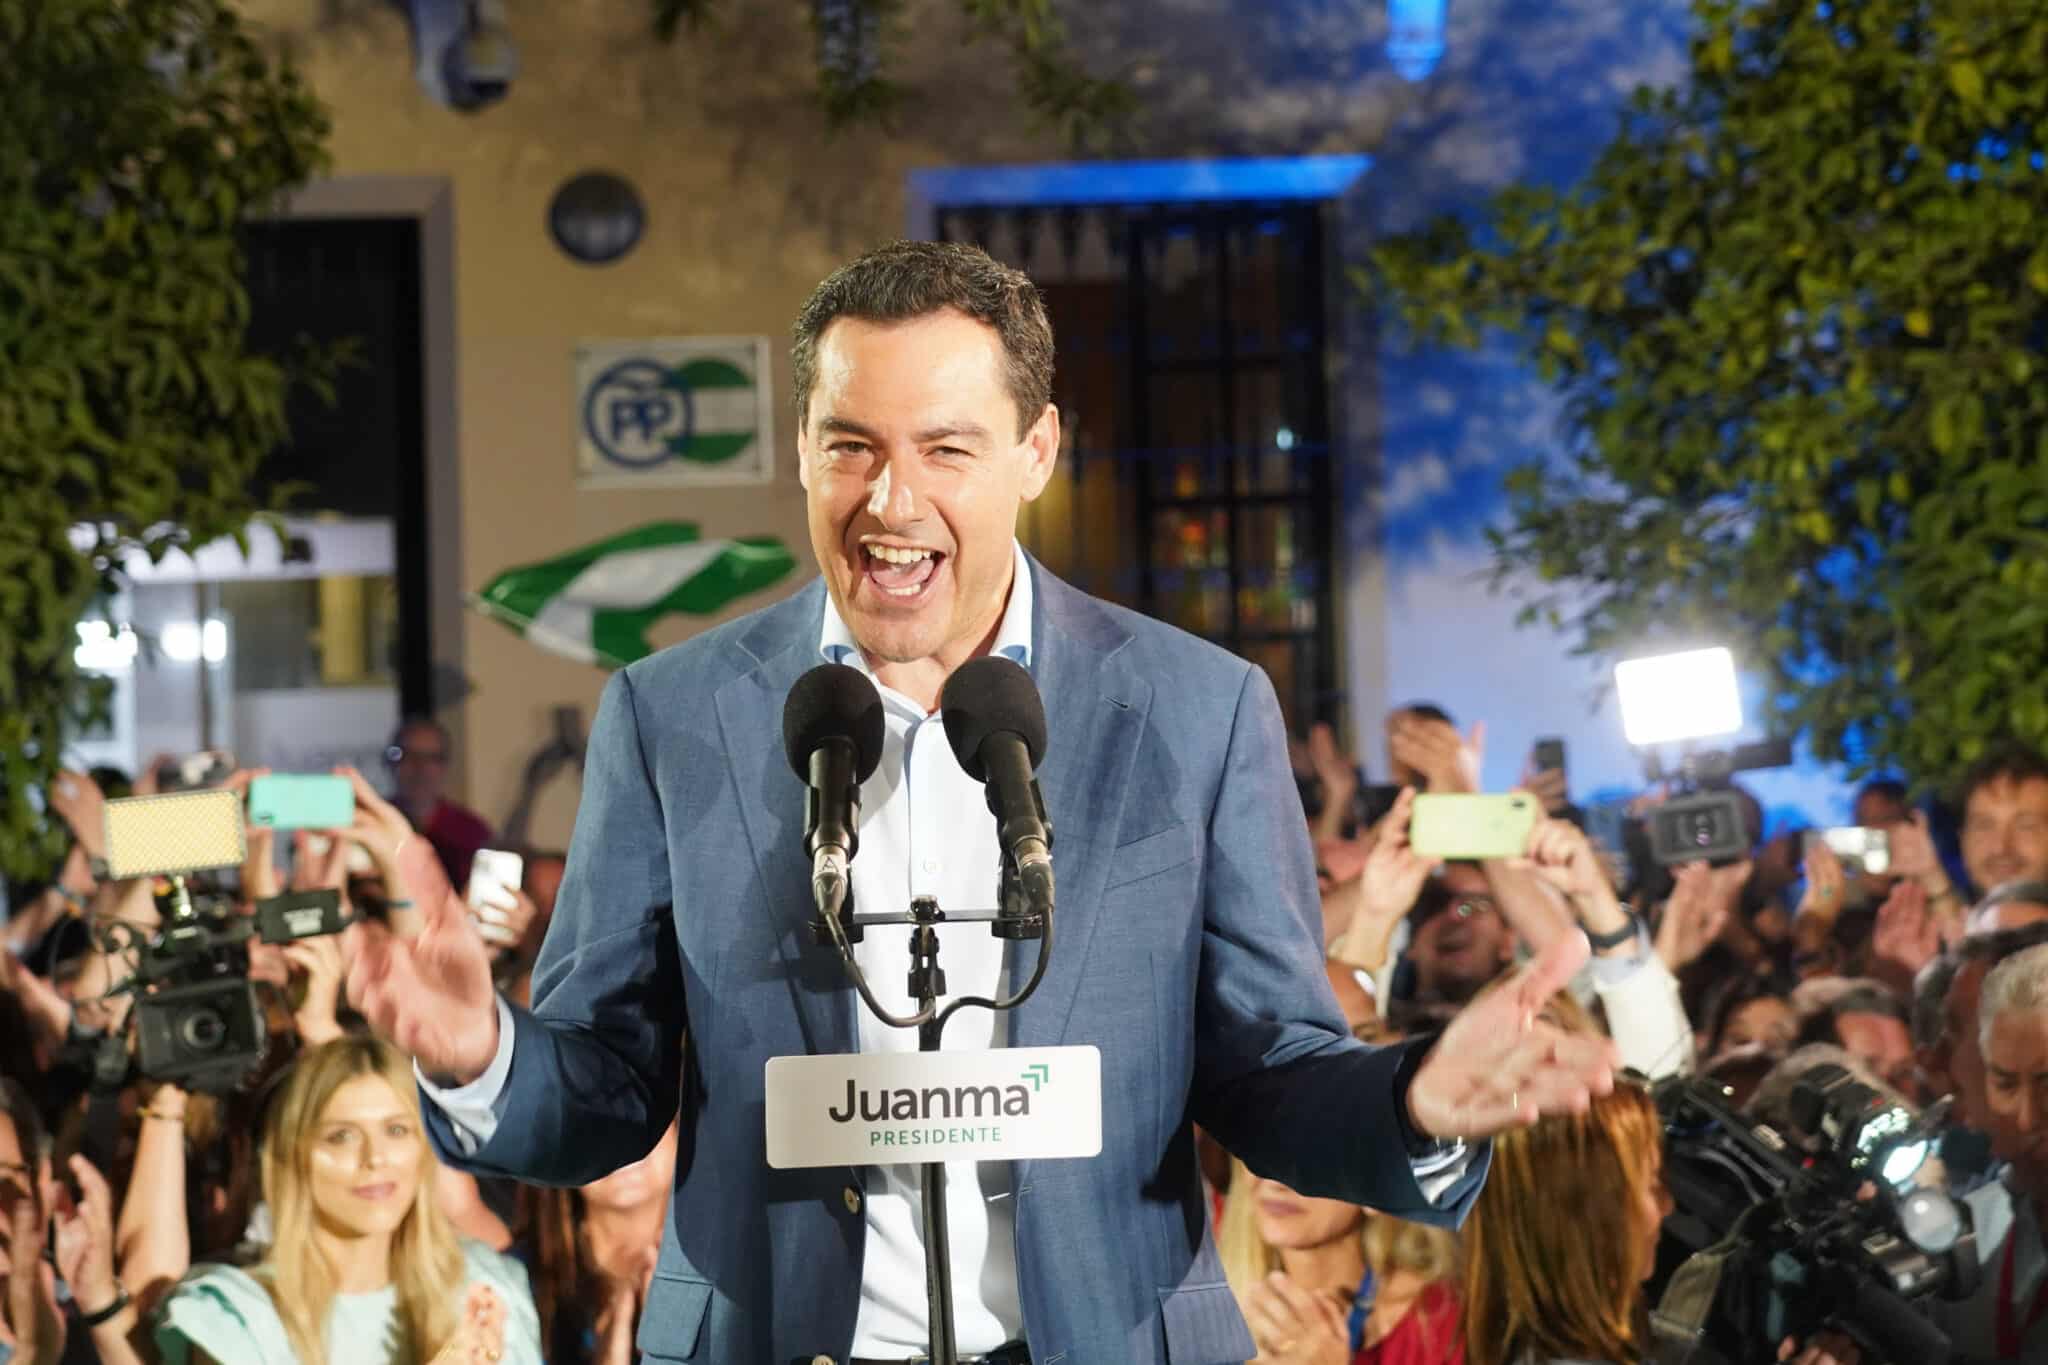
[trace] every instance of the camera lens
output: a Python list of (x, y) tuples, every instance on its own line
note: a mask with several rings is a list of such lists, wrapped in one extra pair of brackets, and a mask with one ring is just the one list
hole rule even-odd
[(196, 1010), (181, 1020), (179, 1027), (180, 1038), (187, 1048), (199, 1052), (209, 1052), (217, 1049), (225, 1041), (228, 1031), (226, 1022), (219, 1013), (211, 1010)]

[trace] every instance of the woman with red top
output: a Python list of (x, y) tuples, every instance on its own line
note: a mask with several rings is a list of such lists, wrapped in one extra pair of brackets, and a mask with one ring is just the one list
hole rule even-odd
[(1451, 1233), (1405, 1222), (1338, 1201), (1301, 1196), (1280, 1182), (1253, 1175), (1241, 1162), (1235, 1162), (1217, 1238), (1225, 1270), (1259, 1348), (1256, 1365), (1462, 1365), (1463, 1353), (1458, 1304), (1452, 1285), (1457, 1250)]

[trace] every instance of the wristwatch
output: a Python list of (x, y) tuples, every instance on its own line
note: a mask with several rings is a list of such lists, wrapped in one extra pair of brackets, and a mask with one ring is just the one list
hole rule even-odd
[(1633, 912), (1625, 912), (1623, 924), (1611, 932), (1600, 934), (1585, 929), (1587, 938), (1593, 950), (1597, 952), (1609, 950), (1635, 940), (1639, 932), (1638, 920)]

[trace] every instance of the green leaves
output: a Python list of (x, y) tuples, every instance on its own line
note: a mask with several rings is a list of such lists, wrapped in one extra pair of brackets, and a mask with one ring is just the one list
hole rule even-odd
[(1510, 521), (1495, 538), (1497, 581), (1540, 579), (1529, 616), (1566, 604), (1580, 651), (1609, 655), (1676, 628), (1717, 630), (1768, 677), (1774, 706), (1827, 757), (1857, 756), (1935, 782), (2004, 735), (2048, 746), (2048, 386), (2047, 174), (2032, 161), (2048, 147), (2048, 10), (1990, 0), (1866, 0), (1821, 10), (1806, 0), (1696, 0), (1692, 79), (1680, 91), (1638, 93), (1622, 130), (1579, 183), (1562, 190), (1522, 187), (1499, 195), (1478, 223), (1439, 223), (1383, 244), (1360, 277), (1413, 340), (1462, 346), (1504, 326), (1561, 394), (1570, 451), (1510, 484)]
[[(0, 0), (0, 45), (8, 56), (0, 86), (0, 481), (7, 515), (0, 517), (0, 869), (13, 876), (47, 874), (63, 837), (42, 821), (32, 797), (54, 772), (65, 734), (106, 704), (105, 684), (76, 670), (78, 619), (115, 583), (112, 567), (131, 548), (161, 554), (172, 542), (199, 543), (237, 532), (259, 508), (248, 493), (262, 459), (284, 438), (285, 371), (245, 349), (247, 306), (235, 233), (245, 214), (265, 210), (322, 166), (327, 117), (293, 71), (277, 66), (249, 36), (228, 0)], [(96, 523), (101, 541), (83, 553), (70, 542), (72, 526)]]

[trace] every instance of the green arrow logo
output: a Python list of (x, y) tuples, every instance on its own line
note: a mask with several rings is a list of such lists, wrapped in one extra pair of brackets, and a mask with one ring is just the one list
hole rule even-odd
[(1049, 1065), (1042, 1063), (1032, 1065), (1023, 1075), (1023, 1079), (1030, 1081), (1035, 1091), (1039, 1090), (1043, 1084), (1049, 1081)]

